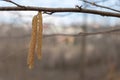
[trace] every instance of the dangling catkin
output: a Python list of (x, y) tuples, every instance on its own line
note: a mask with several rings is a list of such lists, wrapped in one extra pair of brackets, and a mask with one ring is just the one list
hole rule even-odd
[[(30, 44), (29, 50), (28, 59), (27, 63), (29, 67), (29, 69), (33, 68), (34, 60), (34, 55), (36, 46), (37, 48), (37, 53), (38, 59), (41, 59), (42, 45), (42, 29), (43, 31), (42, 22), (42, 13), (41, 12), (37, 12), (39, 13), (33, 17), (32, 24), (32, 32)], [(36, 43), (37, 40), (37, 45)]]
[(38, 12), (37, 19), (38, 19), (37, 22), (38, 20), (37, 25), (38, 29), (37, 27), (38, 30), (37, 31), (37, 53), (38, 59), (41, 59), (42, 46), (42, 33), (43, 29), (42, 22), (42, 12)]
[(37, 16), (34, 16), (32, 22), (32, 31), (30, 45), (29, 50), (28, 59), (27, 63), (29, 67), (29, 69), (33, 68), (34, 60), (34, 56), (36, 44), (37, 30), (37, 23), (36, 25), (37, 20)]

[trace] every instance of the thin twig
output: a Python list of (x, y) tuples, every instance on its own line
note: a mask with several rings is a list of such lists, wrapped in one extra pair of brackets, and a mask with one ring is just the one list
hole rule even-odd
[(44, 11), (43, 14), (46, 14), (51, 15), (55, 12), (48, 12)]
[(79, 0), (84, 2), (90, 4), (94, 6), (107, 9), (118, 12), (120, 13), (120, 11), (106, 6), (99, 5), (94, 2), (90, 2), (86, 0)]
[(19, 4), (18, 4), (15, 2), (11, 0), (2, 0), (10, 3), (11, 3), (17, 6), (18, 7), (25, 8), (25, 6), (23, 6)]

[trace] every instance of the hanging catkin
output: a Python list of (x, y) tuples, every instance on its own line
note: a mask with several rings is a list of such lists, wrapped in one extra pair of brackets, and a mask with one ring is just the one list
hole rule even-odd
[(30, 44), (29, 50), (28, 59), (27, 63), (29, 67), (29, 69), (33, 68), (34, 60), (34, 56), (36, 46), (37, 48), (37, 52), (36, 50), (38, 58), (39, 59), (41, 59), (42, 45), (42, 28), (43, 30), (42, 23), (42, 13), (41, 12), (37, 12), (39, 13), (33, 17), (32, 24), (32, 32)]
[(34, 16), (32, 22), (32, 32), (30, 44), (28, 56), (28, 59), (27, 63), (29, 67), (29, 69), (33, 68), (34, 60), (34, 56), (36, 44), (37, 30), (37, 23), (36, 25), (37, 20), (37, 16)]
[(43, 29), (42, 24), (42, 13), (40, 12), (38, 12), (37, 19), (37, 28), (38, 26), (37, 30), (38, 28), (37, 33), (37, 53), (38, 59), (41, 59), (42, 46), (42, 33)]

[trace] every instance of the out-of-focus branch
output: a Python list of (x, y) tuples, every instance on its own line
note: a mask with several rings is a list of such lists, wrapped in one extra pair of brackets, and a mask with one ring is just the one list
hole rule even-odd
[(86, 0), (79, 0), (82, 1), (86, 3), (90, 4), (97, 7), (108, 9), (113, 11), (118, 12), (120, 13), (120, 11), (106, 6), (99, 5), (94, 2), (90, 2)]
[[(112, 33), (110, 34), (118, 33), (119, 32), (120, 34), (120, 29), (112, 29), (108, 30), (101, 31), (93, 32), (82, 32), (75, 34), (66, 34), (60, 33), (62, 34), (58, 33), (60, 34), (44, 34), (43, 37), (44, 38), (56, 36), (71, 36), (75, 37), (80, 36), (89, 36), (101, 34), (108, 34)], [(13, 36), (7, 37), (1, 36), (0, 39), (7, 39), (5, 38), (14, 39), (22, 39), (28, 37), (30, 37), (30, 34), (25, 34), (27, 35), (17, 36)]]
[(73, 37), (82, 36), (87, 36), (94, 35), (103, 34), (107, 34), (111, 33), (120, 32), (120, 29), (111, 29), (113, 30), (108, 30), (95, 32), (81, 32), (77, 34), (55, 34), (43, 35), (45, 37), (58, 36), (75, 36)]

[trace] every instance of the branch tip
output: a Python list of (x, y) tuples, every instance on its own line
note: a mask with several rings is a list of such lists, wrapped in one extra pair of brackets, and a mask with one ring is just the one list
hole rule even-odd
[(25, 8), (25, 6), (23, 6), (11, 0), (3, 0), (1, 1), (5, 1), (13, 4), (17, 6), (18, 7)]
[(81, 10), (82, 8), (82, 4), (81, 6), (77, 5), (75, 5), (75, 8), (77, 8)]
[(84, 2), (92, 5), (98, 7), (110, 10), (117, 12), (119, 12), (120, 14), (120, 10), (118, 10), (105, 6), (94, 3), (96, 2), (91, 2), (87, 0), (79, 0)]

